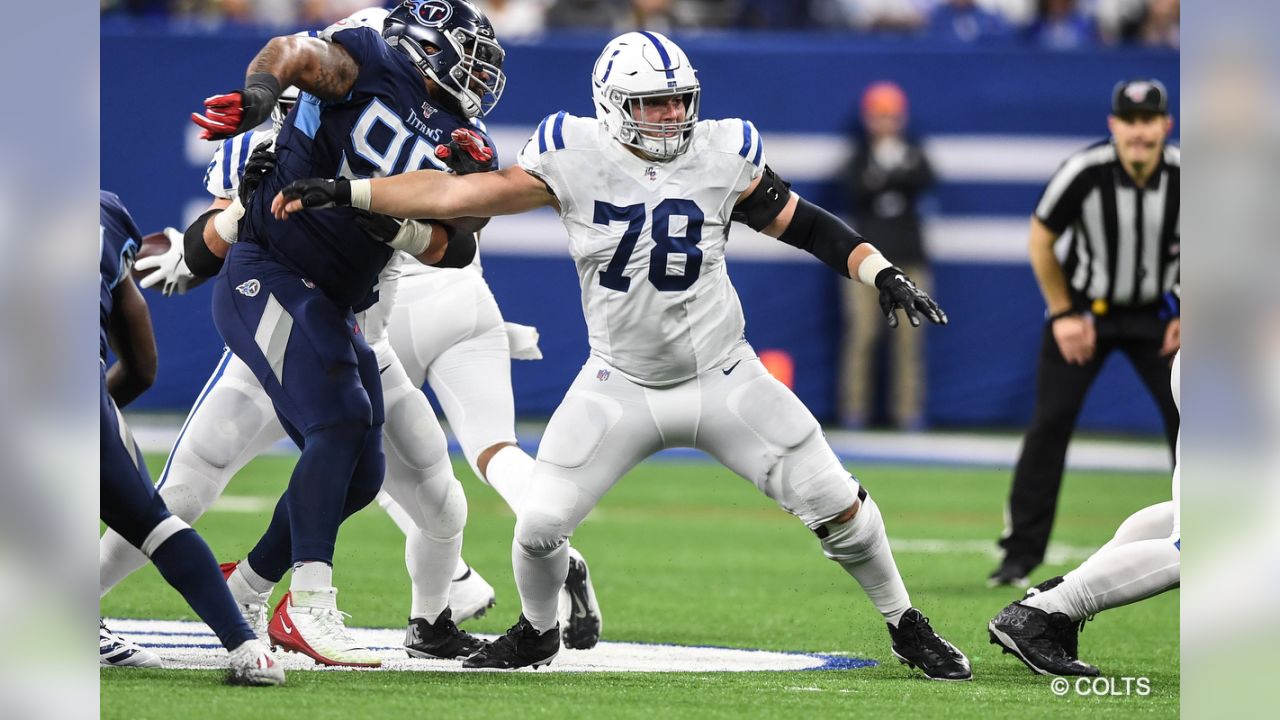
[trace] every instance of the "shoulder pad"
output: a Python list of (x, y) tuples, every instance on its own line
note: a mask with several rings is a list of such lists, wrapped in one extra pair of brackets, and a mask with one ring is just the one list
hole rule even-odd
[(719, 152), (736, 154), (759, 168), (763, 162), (763, 145), (761, 136), (752, 123), (746, 120), (733, 118), (719, 120), (710, 120), (699, 122), (699, 127), (705, 126), (706, 140), (710, 149)]
[(561, 150), (571, 147), (580, 149), (595, 144), (597, 121), (593, 118), (583, 118), (561, 111), (542, 119), (530, 142), (537, 142), (538, 151), (540, 155), (550, 151)]

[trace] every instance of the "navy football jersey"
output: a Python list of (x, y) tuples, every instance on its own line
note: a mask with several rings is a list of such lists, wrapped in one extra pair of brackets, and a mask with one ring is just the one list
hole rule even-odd
[(113, 293), (119, 283), (126, 280), (131, 269), (137, 252), (141, 245), (142, 237), (132, 217), (114, 193), (100, 190), (100, 360), (105, 362), (108, 345), (107, 337), (109, 320), (113, 307)]
[(361, 67), (348, 98), (335, 102), (326, 102), (304, 92), (287, 118), (276, 142), (278, 157), (276, 171), (264, 181), (250, 203), (241, 240), (266, 247), (275, 259), (321, 287), (333, 301), (359, 309), (369, 303), (379, 274), (394, 250), (367, 236), (355, 221), (357, 211), (350, 208), (334, 208), (295, 214), (283, 223), (270, 215), (270, 202), (280, 189), (292, 181), (312, 177), (353, 179), (385, 176), (426, 168), (446, 169), (433, 153), (437, 144), (447, 143), (454, 128), (475, 126), (435, 103), (429, 95), (422, 75), (406, 56), (387, 45), (377, 32), (363, 26), (335, 31), (327, 39), (343, 46)]

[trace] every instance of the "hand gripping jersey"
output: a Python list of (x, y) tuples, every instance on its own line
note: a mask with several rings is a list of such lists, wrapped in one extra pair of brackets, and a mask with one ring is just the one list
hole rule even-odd
[(113, 307), (113, 292), (119, 283), (126, 280), (141, 244), (142, 237), (134, 221), (116, 194), (100, 190), (100, 361), (105, 362), (108, 348), (108, 326)]
[(667, 163), (656, 163), (636, 156), (611, 137), (596, 119), (579, 118), (562, 112), (545, 118), (518, 158), (522, 168), (545, 181), (558, 200), (581, 284), (583, 312), (588, 326), (590, 350), (638, 383), (656, 386), (678, 383), (716, 366), (743, 337), (745, 323), (739, 299), (727, 275), (724, 257), (731, 212), (741, 193), (761, 174), (765, 163), (761, 140), (752, 123), (735, 119), (697, 122), (688, 149)]
[(320, 34), (323, 39), (342, 45), (361, 67), (349, 96), (337, 102), (326, 102), (303, 92), (276, 139), (277, 169), (262, 184), (248, 207), (240, 241), (264, 246), (275, 259), (316, 284), (336, 302), (359, 307), (368, 300), (379, 273), (394, 251), (366, 235), (355, 221), (356, 209), (333, 208), (292, 216), (288, 221), (276, 221), (270, 214), (270, 199), (289, 182), (307, 177), (344, 178), (380, 177), (429, 167), (443, 170), (433, 151), (456, 128), (473, 126), (464, 118), (458, 117), (430, 100), (422, 75), (404, 55), (389, 47), (378, 33), (365, 27), (334, 26)]

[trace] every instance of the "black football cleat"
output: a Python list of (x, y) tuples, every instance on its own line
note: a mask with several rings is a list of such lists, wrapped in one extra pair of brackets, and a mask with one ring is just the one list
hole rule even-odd
[(569, 616), (561, 618), (562, 628), (562, 639), (565, 647), (572, 649), (589, 649), (595, 647), (600, 640), (602, 625), (602, 616), (591, 581), (588, 567), (585, 560), (577, 551), (571, 548), (569, 552), (569, 565), (564, 590), (568, 595), (570, 601)]
[(897, 659), (912, 668), (919, 669), (931, 680), (954, 681), (965, 681), (973, 678), (968, 658), (954, 646), (936, 633), (931, 627), (927, 618), (917, 609), (911, 608), (901, 618), (897, 628), (888, 626), (892, 641), (892, 652)]
[(446, 608), (439, 616), (434, 625), (421, 618), (410, 618), (404, 643), (407, 654), (412, 657), (427, 659), (451, 659), (468, 657), (484, 646), (483, 641), (468, 633), (459, 629), (453, 621), (450, 608)]
[(1028, 576), (1031, 570), (1015, 562), (1010, 562), (1006, 560), (994, 571), (988, 577), (986, 585), (990, 588), (1009, 586), (1020, 588), (1027, 588), (1029, 584)]
[[(1084, 625), (1084, 620), (1079, 623), (1072, 623), (1063, 625), (1059, 628), (1058, 638), (1068, 658), (1078, 659), (1078, 636)], [(1028, 589), (1025, 594), (1023, 600), (1025, 600), (1052, 589), (1061, 584), (1064, 580), (1063, 576), (1056, 576), (1040, 583)]]
[(531, 666), (535, 669), (548, 664), (558, 655), (561, 645), (560, 630), (558, 626), (540, 634), (522, 614), (517, 623), (508, 630), (506, 634), (487, 644), (463, 661), (463, 667), (470, 668), (512, 669)]
[(1065, 648), (1067, 638), (1074, 642), (1078, 624), (1062, 613), (1047, 613), (1040, 609), (1014, 602), (1004, 608), (988, 625), (991, 644), (1000, 645), (1005, 653), (1013, 654), (1035, 673), (1042, 675), (1075, 676), (1099, 676), (1100, 670), (1081, 661)]

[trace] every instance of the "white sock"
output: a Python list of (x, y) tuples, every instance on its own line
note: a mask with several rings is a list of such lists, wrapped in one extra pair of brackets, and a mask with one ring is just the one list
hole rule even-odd
[(411, 579), (411, 618), (421, 618), (433, 625), (443, 610), (447, 607), (452, 577), (451, 571), (456, 568), (463, 539), (462, 534), (443, 540), (431, 537), (419, 531), (406, 537), (405, 560)]
[(257, 574), (246, 559), (239, 562), (235, 570), (228, 578), (228, 587), (237, 602), (243, 604), (254, 604), (262, 602), (262, 595), (270, 593), (276, 585)]
[(1104, 547), (1077, 568), (1066, 575), (1062, 583), (1048, 591), (1037, 594), (1022, 603), (1051, 613), (1060, 611), (1073, 620), (1078, 621), (1108, 609), (1136, 602), (1168, 590), (1180, 581), (1180, 553), (1171, 538), (1141, 540), (1121, 545)]
[(471, 570), (471, 568), (462, 557), (459, 557), (452, 579), (452, 581), (456, 581), (460, 580), (468, 574)]
[(563, 543), (549, 553), (541, 556), (529, 553), (517, 542), (513, 542), (512, 554), (514, 574), (521, 601), (524, 616), (537, 631), (545, 632), (557, 626), (559, 593), (567, 577), (569, 556), (567, 543)]
[(874, 605), (883, 615), (887, 623), (896, 628), (903, 614), (912, 607), (910, 599), (895, 562), (886, 536), (882, 516), (876, 503), (868, 496), (862, 503), (855, 517), (846, 523), (829, 522), (825, 526), (829, 533), (821, 542), (825, 555), (836, 562), (858, 582)]
[(130, 574), (148, 563), (148, 558), (139, 550), (130, 544), (115, 531), (108, 529), (100, 539), (100, 598), (106, 595), (113, 587)]
[(491, 458), (486, 468), (485, 480), (504, 500), (513, 512), (517, 512), (522, 503), (533, 473), (535, 460), (517, 446), (505, 446)]
[(310, 592), (326, 590), (333, 587), (332, 574), (332, 566), (327, 563), (316, 561), (311, 561), (294, 564), (290, 587), (292, 591)]

